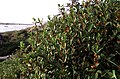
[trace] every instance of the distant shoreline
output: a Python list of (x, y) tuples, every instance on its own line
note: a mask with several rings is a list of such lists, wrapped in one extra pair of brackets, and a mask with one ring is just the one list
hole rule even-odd
[(9, 24), (7, 25), (3, 24), (5, 25), (1, 24), (0, 27), (0, 33), (2, 33), (12, 31), (17, 31), (28, 28), (33, 26), (33, 23), (32, 25), (30, 24), (13, 24), (15, 25), (11, 24), (13, 25)]
[(0, 23), (0, 25), (33, 25), (33, 24), (21, 23)]

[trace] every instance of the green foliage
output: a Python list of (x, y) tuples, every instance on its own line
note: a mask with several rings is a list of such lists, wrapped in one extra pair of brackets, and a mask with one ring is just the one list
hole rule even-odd
[(20, 64), (18, 60), (20, 59), (14, 58), (16, 59), (13, 58), (2, 62), (0, 62), (0, 79), (15, 79), (19, 78), (20, 74), (20, 69), (18, 68), (20, 68), (19, 64)]
[(50, 19), (47, 23), (47, 27), (42, 27), (42, 31), (37, 27), (36, 23), (40, 23), (41, 27), (43, 25), (38, 17), (38, 20), (34, 19), (36, 27), (35, 25), (30, 33), (30, 37), (27, 42), (31, 43), (25, 49), (23, 41), (21, 42), (20, 46), (22, 50), (23, 54), (17, 54), (18, 60), (16, 60), (19, 65), (17, 65), (19, 73), (16, 78), (27, 79), (119, 79), (120, 77), (119, 72), (120, 74), (120, 18), (119, 1), (113, 0), (115, 1), (111, 0), (100, 1), (96, 0), (92, 2), (83, 2), (82, 6), (77, 0), (74, 3), (74, 1), (66, 7), (63, 5), (59, 5), (59, 8), (60, 14), (53, 17), (54, 18), (47, 17)]
[[(103, 79), (113, 78), (115, 79), (120, 78), (119, 71), (120, 73), (120, 45), (119, 41), (120, 39), (119, 37), (120, 33), (119, 2), (117, 1), (112, 2), (114, 1), (106, 0), (108, 1), (104, 1), (96, 2), (98, 1), (90, 2), (84, 2), (81, 6), (77, 1), (69, 5), (69, 11), (66, 11), (66, 8), (62, 5), (61, 7), (59, 4), (60, 15), (55, 16), (51, 19), (50, 17), (46, 28), (44, 28), (42, 33), (39, 33), (39, 30), (35, 28), (37, 30), (31, 33), (33, 34), (30, 39), (32, 50), (29, 54), (25, 55), (25, 59), (22, 60), (23, 66), (22, 72), (23, 72), (22, 78), (44, 78), (42, 79), (51, 78), (57, 78), (74, 79), (78, 78), (85, 79), (83, 78), (94, 79), (98, 79), (105, 78)], [(35, 19), (33, 20), (37, 23), (40, 22)]]
[[(0, 79), (15, 79), (20, 78), (20, 67), (21, 69), (20, 61), (20, 57), (21, 55), (18, 50), (18, 53), (14, 56), (10, 54), (14, 54), (16, 51), (16, 49), (19, 50), (19, 46), (21, 40), (22, 40), (26, 43), (24, 44), (27, 44), (26, 39), (28, 38), (27, 34), (28, 36), (27, 31), (28, 29), (25, 30), (15, 31), (14, 31), (2, 33), (1, 34), (3, 37), (3, 42), (0, 46), (0, 57), (2, 56), (11, 55), (12, 57), (12, 58), (10, 57), (9, 59), (5, 60), (0, 60)], [(23, 50), (24, 45), (21, 41), (21, 45), (20, 48)], [(21, 49), (20, 52), (22, 52)]]
[(2, 33), (1, 34), (3, 37), (3, 42), (0, 46), (0, 56), (3, 56), (12, 54), (16, 52), (16, 49), (19, 49), (20, 40), (21, 42), (22, 40), (26, 43), (27, 43), (26, 39), (28, 38), (27, 28), (26, 30), (14, 31)]

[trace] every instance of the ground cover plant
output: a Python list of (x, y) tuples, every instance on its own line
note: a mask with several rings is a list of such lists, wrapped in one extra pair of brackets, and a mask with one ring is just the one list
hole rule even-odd
[[(30, 37), (26, 40), (29, 42), (29, 46), (25, 46), (24, 41), (20, 42), (20, 46), (21, 48), (13, 58), (13, 59), (17, 57), (15, 61), (20, 64), (16, 64), (17, 68), (16, 69), (18, 74), (14, 74), (13, 78), (16, 77), (16, 78), (25, 79), (119, 79), (120, 77), (119, 72), (120, 74), (120, 7), (120, 2), (116, 0), (92, 0), (85, 2), (84, 1), (81, 5), (77, 0), (73, 0), (72, 3), (66, 5), (68, 6), (61, 5), (58, 5), (59, 7), (60, 14), (55, 16), (52, 18), (48, 17), (49, 19), (45, 28), (38, 17), (38, 19), (34, 19), (35, 23), (33, 30), (29, 33)], [(40, 23), (42, 30), (38, 30), (36, 23)]]

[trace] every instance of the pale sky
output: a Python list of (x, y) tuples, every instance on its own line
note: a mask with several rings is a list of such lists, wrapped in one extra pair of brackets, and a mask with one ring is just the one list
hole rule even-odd
[(44, 22), (45, 21), (47, 20), (47, 16), (50, 15), (56, 15), (58, 12), (58, 4), (64, 4), (70, 1), (68, 0), (0, 0), (0, 22), (10, 22), (25, 23), (31, 23), (33, 22), (32, 18), (34, 17), (35, 18), (39, 18), (37, 17), (43, 18)]

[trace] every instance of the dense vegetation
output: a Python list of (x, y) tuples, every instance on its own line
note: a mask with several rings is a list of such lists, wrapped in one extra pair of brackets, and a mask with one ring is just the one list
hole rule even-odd
[(7, 60), (0, 63), (0, 78), (7, 78), (11, 79), (15, 78), (26, 79), (119, 79), (120, 77), (119, 72), (120, 74), (120, 6), (120, 2), (115, 0), (107, 0), (103, 1), (95, 0), (96, 1), (83, 2), (81, 5), (77, 0), (75, 1), (73, 0), (71, 4), (69, 4), (66, 6), (62, 5), (58, 5), (59, 7), (60, 14), (55, 16), (52, 18), (48, 17), (49, 19), (46, 27), (43, 26), (39, 18), (38, 19), (34, 19), (35, 23), (35, 24), (39, 22), (41, 24), (42, 30), (39, 30), (36, 24), (29, 34), (29, 39), (28, 37), (27, 42), (29, 42), (29, 45), (25, 46), (27, 44), (22, 41), (20, 43), (20, 48), (13, 57)]
[(28, 30), (30, 29), (27, 29), (18, 31), (13, 31), (2, 33), (0, 33), (0, 34), (2, 37), (1, 41), (2, 41), (0, 44), (0, 56), (4, 56), (8, 55), (13, 54), (16, 52), (16, 49), (19, 49), (20, 41), (25, 41), (27, 44), (26, 40), (28, 37)]

